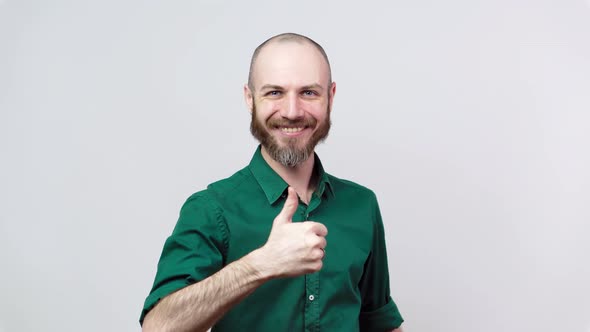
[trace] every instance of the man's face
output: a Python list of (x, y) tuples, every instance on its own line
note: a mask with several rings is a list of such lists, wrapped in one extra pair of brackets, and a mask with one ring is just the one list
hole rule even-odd
[(313, 155), (314, 147), (328, 136), (330, 125), (330, 114), (335, 85), (330, 83), (328, 67), (320, 52), (310, 45), (294, 42), (280, 42), (267, 45), (259, 54), (253, 70), (253, 91), (245, 87), (246, 99), (252, 112), (251, 131), (254, 137), (258, 139), (268, 154), (276, 161), (290, 168), (299, 165)]

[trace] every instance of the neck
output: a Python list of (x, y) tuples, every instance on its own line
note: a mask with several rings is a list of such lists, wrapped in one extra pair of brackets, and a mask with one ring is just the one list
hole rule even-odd
[(273, 159), (266, 150), (264, 146), (262, 146), (261, 152), (264, 159), (268, 164), (289, 186), (293, 187), (298, 194), (300, 198), (304, 203), (308, 203), (315, 189), (315, 182), (313, 176), (314, 163), (315, 159), (313, 153), (309, 158), (299, 165), (292, 167), (287, 167)]

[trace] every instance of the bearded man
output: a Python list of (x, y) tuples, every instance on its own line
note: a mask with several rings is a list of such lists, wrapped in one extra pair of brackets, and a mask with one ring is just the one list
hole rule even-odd
[(326, 173), (314, 149), (316, 145), (327, 137), (330, 127), (330, 115), (336, 90), (327, 55), (321, 46), (309, 38), (298, 34), (287, 33), (272, 37), (256, 48), (252, 57), (248, 82), (244, 87), (244, 97), (252, 116), (250, 133), (261, 142), (249, 165), (228, 178), (209, 185), (206, 190), (193, 194), (182, 207), (176, 227), (164, 246), (153, 287), (145, 302), (140, 319), (144, 331), (205, 331), (211, 328), (213, 332), (234, 331), (339, 331), (401, 331), (402, 317), (390, 295), (387, 259), (383, 225), (375, 195), (369, 189)]

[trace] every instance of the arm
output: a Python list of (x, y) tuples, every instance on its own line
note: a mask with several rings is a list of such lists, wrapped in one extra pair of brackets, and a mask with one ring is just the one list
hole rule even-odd
[(256, 268), (256, 250), (241, 259), (230, 264), (212, 276), (202, 281), (186, 287), (162, 299), (146, 316), (143, 325), (143, 331), (206, 331), (232, 307), (254, 291), (258, 287), (264, 283), (266, 279)]
[(379, 207), (376, 198), (373, 196), (373, 241), (371, 251), (367, 261), (365, 263), (365, 269), (359, 285), (362, 299), (362, 304), (360, 318), (361, 331), (387, 331), (400, 332), (403, 319), (395, 303), (390, 295), (390, 284), (388, 268), (388, 263), (384, 229)]
[(146, 315), (143, 324), (143, 331), (205, 331), (218, 321), (225, 313), (265, 282), (273, 278), (290, 277), (319, 271), (322, 267), (323, 249), (326, 244), (325, 237), (327, 231), (324, 225), (313, 222), (292, 223), (292, 217), (297, 209), (298, 201), (297, 195), (293, 189), (289, 187), (289, 195), (282, 210), (275, 219), (268, 239), (265, 245), (221, 269), (213, 275), (165, 297)]

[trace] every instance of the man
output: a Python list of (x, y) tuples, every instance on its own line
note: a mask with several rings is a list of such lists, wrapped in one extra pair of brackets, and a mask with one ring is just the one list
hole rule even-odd
[(322, 47), (307, 37), (295, 34), (281, 34), (266, 41), (255, 50), (252, 58), (248, 83), (244, 88), (244, 96), (252, 116), (251, 132), (261, 143), (249, 165), (229, 178), (214, 183), (189, 198), (182, 208), (178, 222), (172, 234), (165, 243), (153, 288), (146, 300), (140, 320), (145, 331), (205, 331), (212, 327), (212, 331), (397, 331), (403, 320), (390, 296), (385, 242), (382, 222), (375, 195), (367, 188), (326, 174), (313, 148), (329, 134), (330, 115), (337, 85), (331, 81), (330, 65)]

